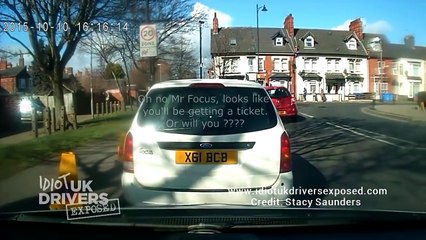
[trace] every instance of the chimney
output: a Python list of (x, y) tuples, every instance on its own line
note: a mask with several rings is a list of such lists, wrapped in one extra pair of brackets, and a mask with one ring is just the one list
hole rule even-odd
[(360, 18), (358, 18), (349, 23), (351, 24), (349, 26), (349, 31), (350, 31), (354, 32), (356, 36), (357, 36), (359, 40), (363, 40), (363, 31), (362, 22)]
[(405, 46), (412, 48), (414, 48), (415, 44), (415, 40), (413, 35), (408, 35), (404, 37), (404, 42)]
[(293, 14), (289, 14), (285, 19), (284, 23), (284, 27), (288, 32), (290, 37), (293, 38), (294, 36), (294, 19), (292, 15)]
[(7, 60), (3, 59), (1, 59), (0, 62), (0, 70), (5, 70), (7, 67)]
[(19, 66), (24, 66), (24, 60), (22, 52), (20, 55), (19, 62)]
[(218, 20), (216, 14), (216, 12), (214, 13), (213, 24), (213, 34), (218, 34), (218, 27), (219, 29)]

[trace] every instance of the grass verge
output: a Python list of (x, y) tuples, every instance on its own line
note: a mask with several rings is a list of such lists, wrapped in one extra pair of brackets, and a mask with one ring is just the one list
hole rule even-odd
[(0, 146), (0, 179), (4, 179), (26, 168), (48, 161), (57, 156), (62, 152), (71, 151), (77, 147), (93, 141), (105, 139), (117, 139), (124, 132), (128, 130), (135, 112), (126, 112), (105, 116), (93, 119), (83, 122), (77, 130), (71, 130), (64, 132), (58, 132), (48, 136), (44, 136), (19, 143)]

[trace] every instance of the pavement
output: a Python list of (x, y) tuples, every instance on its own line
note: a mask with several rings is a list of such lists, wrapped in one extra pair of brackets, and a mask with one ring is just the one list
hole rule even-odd
[(371, 115), (375, 116), (389, 119), (397, 121), (407, 122), (422, 123), (426, 123), (426, 110), (421, 110), (416, 104), (412, 103), (388, 103), (384, 104), (375, 104), (375, 106), (371, 105), (372, 106), (362, 108), (362, 112)]
[[(25, 131), (23, 132), (3, 137), (0, 137), (0, 145), (12, 144), (16, 144), (22, 142), (36, 138), (34, 136), (34, 135), (33, 131)], [(92, 117), (89, 113), (89, 115), (78, 115), (77, 118), (77, 122), (80, 123), (92, 119)], [(39, 137), (46, 135), (43, 128), (39, 128)], [(32, 123), (27, 123), (30, 124)]]

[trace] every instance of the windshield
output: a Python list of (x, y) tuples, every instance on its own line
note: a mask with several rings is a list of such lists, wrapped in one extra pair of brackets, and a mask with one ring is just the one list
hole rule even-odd
[(291, 94), (287, 89), (283, 88), (279, 88), (277, 89), (271, 89), (267, 90), (269, 94), (271, 97), (272, 98), (276, 98), (291, 97)]
[[(172, 88), (170, 89), (157, 89), (150, 92), (144, 99), (145, 100), (138, 112), (138, 121), (141, 126), (153, 125), (158, 131), (185, 134), (208, 135), (213, 134), (217, 135), (230, 134), (255, 131), (274, 127), (277, 123), (277, 119), (272, 105), (270, 101), (256, 101), (256, 97), (260, 99), (268, 97), (263, 89), (226, 88), (215, 89), (203, 88)], [(179, 124), (171, 124), (176, 122)]]
[(159, 209), (174, 210), (186, 207), (199, 210), (204, 208), (241, 209), (244, 213), (271, 214), (276, 207), (281, 217), (286, 210), (321, 211), (342, 210), (349, 218), (359, 211), (394, 211), (426, 213), (426, 33), (425, 1), (339, 1), (335, 0), (299, 1), (230, 1), (194, 0), (24, 1), (0, 0), (0, 213), (34, 211), (61, 212), (65, 222), (87, 219), (126, 219), (122, 210)]

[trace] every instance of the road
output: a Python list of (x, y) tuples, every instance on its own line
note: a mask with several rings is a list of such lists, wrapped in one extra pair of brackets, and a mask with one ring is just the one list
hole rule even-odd
[[(299, 200), (306, 200), (319, 198), (327, 200), (335, 199), (340, 200), (344, 199), (358, 201), (359, 206), (347, 206), (351, 208), (409, 210), (426, 211), (426, 178), (424, 174), (426, 150), (426, 144), (421, 142), (426, 134), (426, 125), (417, 125), (413, 123), (405, 123), (367, 115), (360, 110), (368, 104), (356, 103), (302, 103), (298, 105), (301, 113), (296, 122), (284, 121), (291, 140), (294, 180), (295, 188), (314, 189), (322, 188), (333, 189), (385, 189), (387, 194), (379, 195), (341, 195), (337, 196), (323, 195), (319, 196), (315, 195), (295, 196)], [(109, 198), (121, 197), (120, 180), (121, 166), (116, 159), (116, 139), (110, 139), (87, 145), (77, 149), (79, 179), (94, 180), (91, 186), (97, 193), (106, 192)], [(0, 211), (47, 209), (38, 204), (38, 192), (40, 194), (39, 177), (52, 178), (57, 178), (58, 159), (53, 159), (49, 164), (28, 169), (11, 178), (0, 182)]]
[(426, 126), (419, 124), (405, 123), (367, 115), (361, 112), (361, 108), (369, 104), (353, 103), (303, 103), (298, 105), (301, 114), (297, 122), (285, 122), (291, 139), (294, 166), (295, 184), (306, 188), (319, 187), (325, 187), (337, 189), (348, 188), (382, 188), (387, 190), (387, 195), (341, 196), (335, 199), (343, 199), (341, 198), (360, 200), (362, 208), (370, 208), (426, 211), (426, 178), (424, 174), (426, 150), (424, 139), (426, 135)]

